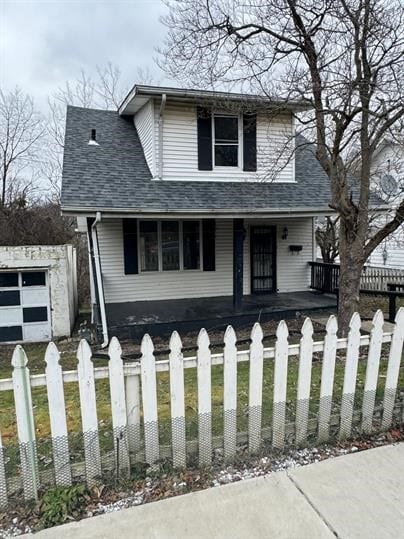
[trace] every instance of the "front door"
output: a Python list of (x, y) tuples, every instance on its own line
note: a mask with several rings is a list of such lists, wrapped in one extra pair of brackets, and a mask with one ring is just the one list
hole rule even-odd
[(250, 241), (251, 245), (251, 293), (271, 293), (276, 291), (276, 227), (272, 226), (253, 226), (251, 229)]

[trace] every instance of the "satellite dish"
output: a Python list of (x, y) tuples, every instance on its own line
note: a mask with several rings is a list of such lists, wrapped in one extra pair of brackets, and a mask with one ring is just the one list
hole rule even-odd
[(381, 184), (382, 192), (388, 196), (392, 196), (396, 194), (397, 192), (398, 184), (396, 180), (392, 175), (388, 174), (387, 174), (382, 177)]

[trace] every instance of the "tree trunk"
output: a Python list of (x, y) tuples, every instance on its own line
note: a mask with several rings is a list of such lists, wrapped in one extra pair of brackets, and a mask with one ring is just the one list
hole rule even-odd
[(339, 252), (340, 254), (340, 270), (339, 291), (338, 318), (339, 336), (346, 337), (348, 333), (350, 320), (354, 312), (358, 310), (359, 306), (359, 293), (361, 276), (364, 264), (363, 248), (360, 240), (353, 230), (353, 226), (341, 219)]

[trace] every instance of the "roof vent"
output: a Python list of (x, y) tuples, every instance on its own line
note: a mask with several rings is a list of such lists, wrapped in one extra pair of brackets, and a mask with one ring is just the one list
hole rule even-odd
[(93, 145), (97, 146), (99, 145), (96, 140), (96, 129), (91, 129), (91, 131), (90, 138), (88, 143), (89, 145)]

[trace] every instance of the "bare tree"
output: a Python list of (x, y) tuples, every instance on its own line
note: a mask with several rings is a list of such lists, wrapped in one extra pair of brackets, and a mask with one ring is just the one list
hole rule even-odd
[(32, 98), (27, 94), (23, 93), (18, 87), (11, 91), (4, 91), (0, 89), (0, 173), (1, 182), (0, 207), (12, 202), (15, 197), (25, 197), (28, 191), (33, 188), (35, 181), (35, 167), (39, 158), (39, 144), (44, 134), (44, 125), (41, 116), (36, 112)]
[(324, 221), (319, 223), (316, 228), (315, 234), (317, 243), (321, 252), (323, 263), (334, 263), (339, 253), (339, 242), (338, 217), (334, 218), (330, 216), (327, 216)]
[(373, 155), (386, 134), (397, 128), (404, 115), (404, 15), (401, 0), (266, 0), (246, 0), (241, 4), (235, 0), (167, 0), (169, 12), (164, 21), (169, 31), (161, 64), (173, 77), (204, 86), (219, 84), (236, 85), (241, 89), (259, 91), (269, 97), (276, 95), (289, 99), (306, 97), (313, 106), (313, 113), (300, 118), (302, 129), (316, 144), (316, 156), (330, 180), (331, 192), (330, 207), (338, 213), (340, 230), (339, 250), (341, 265), (339, 304), (339, 324), (342, 335), (347, 332), (351, 316), (358, 306), (361, 271), (366, 260), (377, 245), (404, 221), (404, 199), (400, 202), (391, 220), (368, 239), (369, 212), (371, 205), (370, 168)]

